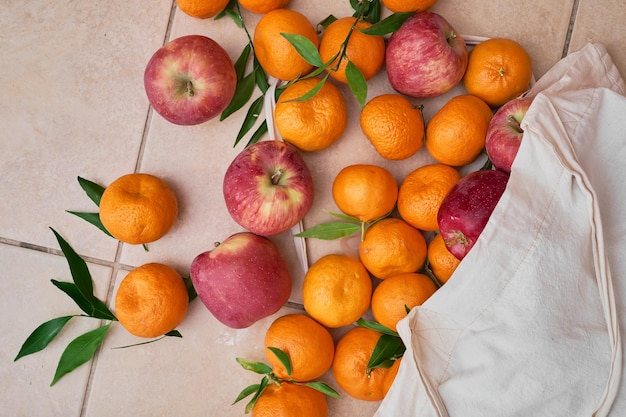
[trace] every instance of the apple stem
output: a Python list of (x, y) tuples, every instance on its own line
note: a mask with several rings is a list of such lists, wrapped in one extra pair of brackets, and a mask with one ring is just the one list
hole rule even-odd
[(273, 174), (271, 177), (271, 181), (273, 185), (278, 185), (283, 174), (283, 170), (280, 168), (278, 168)]
[(513, 116), (514, 115), (509, 115), (507, 118), (508, 125), (512, 128), (517, 132), (519, 133), (523, 133), (524, 132), (522, 128), (521, 127), (520, 121)]
[(446, 36), (446, 40), (448, 44), (454, 47), (453, 43), (456, 39), (457, 38), (457, 34), (453, 31), (450, 31)]
[(186, 85), (187, 89), (186, 91), (188, 96), (190, 97), (194, 96), (195, 92), (194, 91), (193, 84), (191, 80), (187, 80), (187, 81)]

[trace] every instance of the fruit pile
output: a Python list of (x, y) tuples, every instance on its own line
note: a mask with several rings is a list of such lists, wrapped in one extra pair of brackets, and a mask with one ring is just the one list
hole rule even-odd
[[(307, 268), (302, 287), (303, 313), (279, 317), (268, 328), (264, 345), (269, 364), (236, 359), (245, 368), (263, 375), (262, 381), (243, 390), (237, 401), (253, 396), (245, 408), (255, 416), (328, 415), (325, 395), (337, 396), (335, 389), (316, 380), (330, 370), (341, 391), (355, 398), (376, 402), (386, 395), (398, 371), (404, 350), (396, 324), (448, 282), (463, 258), (470, 252), (504, 191), (523, 135), (521, 122), (533, 99), (522, 96), (532, 80), (530, 55), (514, 39), (488, 39), (471, 48), (443, 16), (428, 10), (436, 0), (388, 0), (350, 1), (355, 15), (327, 18), (316, 27), (302, 14), (289, 8), (289, 0), (177, 0), (178, 9), (196, 19), (231, 17), (246, 31), (241, 11), (262, 15), (241, 55), (233, 62), (225, 49), (207, 36), (189, 35), (169, 41), (147, 62), (144, 78), (145, 91), (154, 111), (173, 124), (191, 125), (222, 120), (251, 103), (235, 145), (255, 126), (268, 96), (275, 110), (250, 136), (250, 140), (223, 174), (223, 197), (230, 216), (244, 230), (224, 239), (219, 245), (194, 257), (187, 280), (165, 265), (149, 264), (134, 269), (122, 282), (115, 297), (115, 312), (96, 313), (101, 304), (90, 293), (83, 293), (91, 278), (75, 278), (75, 288), (65, 290), (84, 309), (86, 299), (96, 318), (117, 321), (133, 335), (150, 338), (171, 334), (184, 318), (189, 300), (197, 296), (217, 320), (230, 328), (246, 328), (279, 311), (292, 294), (292, 280), (285, 258), (271, 238), (303, 222), (317, 197), (313, 185), (317, 172), (307, 166), (307, 154), (330, 152), (346, 132), (350, 99), (359, 105), (359, 124), (364, 142), (386, 161), (404, 161), (421, 152), (431, 161), (398, 178), (382, 166), (367, 161), (343, 166), (332, 182), (333, 221), (312, 225), (294, 239), (359, 239), (356, 253), (327, 253)], [(130, 174), (105, 187), (78, 179), (99, 208), (99, 214), (76, 213), (124, 243), (144, 245), (160, 238), (174, 226), (178, 211), (175, 193), (163, 180), (146, 174)], [(450, 98), (427, 121), (417, 100), (443, 96), (459, 85), (466, 91)], [(368, 98), (368, 81), (384, 70), (391, 90)], [(43, 349), (51, 339), (34, 347), (31, 337), (18, 357)], [(486, 154), (488, 164), (463, 174)], [(268, 131), (276, 129), (279, 140), (263, 140)], [(70, 247), (65, 249), (71, 266), (78, 262)], [(335, 345), (331, 330), (345, 329)], [(253, 89), (259, 88), (261, 96), (252, 101)], [(58, 333), (67, 320), (54, 328)]]

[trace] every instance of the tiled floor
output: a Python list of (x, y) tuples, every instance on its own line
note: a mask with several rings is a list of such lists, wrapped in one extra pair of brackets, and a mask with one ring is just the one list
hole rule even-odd
[[(143, 69), (150, 56), (165, 40), (192, 33), (206, 34), (222, 44), (234, 60), (247, 40), (229, 18), (217, 21), (192, 19), (177, 10), (172, 0), (137, 2), (7, 1), (0, 15), (0, 51), (1, 55), (0, 88), (4, 93), (0, 105), (0, 167), (3, 179), (0, 185), (0, 261), (3, 271), (1, 286), (0, 402), (3, 416), (244, 416), (243, 404), (230, 405), (243, 387), (258, 380), (256, 376), (241, 369), (234, 358), (263, 359), (262, 337), (271, 320), (298, 307), (298, 285), (303, 275), (294, 259), (290, 236), (276, 238), (290, 259), (296, 285), (292, 300), (295, 304), (245, 330), (234, 331), (219, 324), (198, 301), (191, 305), (188, 317), (179, 328), (183, 336), (129, 349), (112, 349), (139, 341), (115, 325), (94, 359), (49, 388), (61, 352), (72, 338), (97, 325), (89, 319), (75, 319), (46, 350), (12, 362), (23, 341), (36, 326), (53, 317), (76, 313), (76, 309), (49, 280), (70, 280), (69, 270), (49, 227), (53, 227), (87, 260), (99, 296), (110, 301), (120, 279), (133, 267), (151, 261), (164, 262), (186, 275), (192, 258), (240, 229), (228, 216), (221, 195), (221, 177), (230, 160), (243, 148), (231, 146), (245, 112), (221, 122), (216, 120), (194, 127), (172, 126), (150, 110), (142, 84)], [(626, 73), (625, 33), (626, 8), (621, 0), (500, 1), (496, 2), (439, 0), (433, 9), (448, 19), (462, 34), (515, 38), (530, 52), (538, 78), (564, 55), (592, 42), (604, 42), (624, 77)], [(165, 178), (176, 190), (182, 211), (173, 231), (145, 251), (140, 247), (120, 244), (65, 210), (90, 211), (95, 209), (78, 185), (77, 175), (105, 185), (120, 176), (133, 171), (149, 172)], [(389, 164), (360, 142), (357, 117), (351, 116), (345, 138), (327, 151), (304, 155), (315, 176), (317, 200), (304, 225), (311, 225), (327, 219), (321, 209), (333, 207), (328, 186), (340, 168), (356, 161), (386, 165), (398, 178), (429, 158), (424, 152), (402, 163)], [(313, 23), (331, 14), (340, 16), (352, 13), (348, 0), (292, 0), (290, 7), (306, 14)], [(342, 400), (329, 400), (331, 416), (373, 416), (378, 404), (352, 400), (344, 395)], [(341, 250), (337, 242), (310, 241), (308, 254), (311, 263), (324, 254)], [(391, 90), (383, 73), (371, 81), (370, 96)], [(425, 101), (426, 117), (433, 115), (439, 101)], [(246, 22), (251, 28), (259, 17), (245, 14)], [(356, 114), (356, 103), (349, 99), (351, 114)], [(331, 375), (323, 378), (333, 385)]]

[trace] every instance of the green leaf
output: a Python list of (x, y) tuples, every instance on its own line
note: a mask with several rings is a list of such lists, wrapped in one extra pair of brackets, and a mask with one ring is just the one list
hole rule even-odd
[(328, 222), (319, 224), (300, 233), (294, 235), (295, 237), (312, 238), (324, 240), (332, 240), (353, 235), (361, 230), (361, 225), (347, 222)]
[(53, 379), (50, 385), (53, 386), (57, 382), (65, 375), (90, 360), (93, 356), (96, 350), (101, 344), (106, 334), (110, 327), (111, 323), (106, 325), (99, 327), (84, 334), (71, 341), (62, 354)]
[(56, 337), (65, 325), (74, 316), (70, 315), (71, 316), (64, 316), (53, 319), (46, 322), (37, 327), (28, 337), (22, 346), (14, 361), (16, 361), (22, 357), (41, 351)]
[(193, 285), (192, 279), (188, 277), (184, 277), (183, 280), (184, 280), (188, 295), (188, 301), (190, 302), (197, 298), (197, 293)]
[(348, 61), (346, 68), (346, 76), (348, 85), (353, 94), (356, 98), (359, 104), (361, 109), (364, 107), (367, 96), (368, 90), (368, 86), (364, 76), (357, 66), (350, 61)]
[(247, 44), (242, 51), (240, 55), (236, 61), (235, 60), (234, 66), (237, 76), (237, 80), (238, 82), (243, 79), (246, 69), (249, 58), (252, 48), (250, 44)]
[(338, 18), (331, 14), (324, 19), (318, 23), (318, 25), (324, 28), (326, 28), (332, 23), (337, 20), (337, 19)]
[(272, 369), (267, 364), (260, 362), (255, 362), (249, 361), (245, 359), (240, 358), (236, 358), (236, 360), (244, 369), (260, 374), (268, 374), (272, 372)]
[(244, 23), (240, 14), (239, 14), (233, 10), (228, 8), (216, 16), (216, 19), (220, 18), (225, 15), (226, 16), (230, 17), (239, 28), (244, 28)]
[(372, 353), (367, 366), (368, 371), (380, 367), (387, 368), (392, 365), (394, 360), (402, 356), (406, 349), (402, 341), (399, 337), (392, 336), (384, 333), (379, 339)]
[(267, 75), (255, 57), (254, 60), (254, 66), (253, 70), (255, 77), (255, 83), (259, 88), (264, 95), (269, 88), (268, 78)]
[(230, 0), (223, 10), (214, 17), (214, 20), (217, 20), (227, 15), (227, 11), (229, 11), (233, 12), (233, 10), (232, 9), (236, 7), (238, 3), (237, 4), (237, 0)]
[(164, 336), (170, 337), (174, 337), (181, 338), (183, 337), (181, 333), (178, 330), (174, 329), (164, 334)]
[(102, 195), (105, 189), (104, 187), (96, 183), (83, 178), (79, 176), (78, 179), (79, 184), (86, 193), (91, 200), (98, 206), (99, 206)]
[(362, 222), (357, 218), (352, 216), (347, 215), (343, 213), (334, 212), (327, 210), (324, 209), (323, 211), (328, 214), (330, 215), (349, 222), (353, 222), (359, 224)]
[(321, 89), (327, 81), (329, 77), (329, 76), (328, 72), (317, 84), (304, 94), (302, 96), (292, 99), (284, 101), (287, 102), (300, 102), (305, 101), (311, 98), (321, 90)]
[(73, 280), (80, 292), (90, 303), (93, 303), (94, 298), (93, 291), (93, 284), (91, 276), (86, 263), (73, 249), (55, 230), (51, 228), (54, 233), (63, 253), (67, 260)]
[(414, 14), (414, 12), (399, 12), (391, 15), (367, 28), (359, 29), (362, 33), (369, 35), (376, 36), (383, 36), (394, 32), (398, 30), (406, 20)]
[(243, 137), (255, 124), (261, 112), (263, 105), (264, 96), (260, 96), (251, 104), (249, 108), (243, 123), (237, 136), (235, 142), (234, 146), (236, 146)]
[(252, 384), (254, 385), (250, 385), (242, 390), (235, 400), (231, 405), (233, 405), (247, 397), (252, 394), (258, 391), (258, 389), (260, 386), (260, 384)]
[(58, 280), (51, 280), (52, 284), (67, 294), (89, 317), (107, 320), (117, 321), (116, 317), (102, 301), (95, 297), (91, 300), (87, 300), (82, 294), (78, 288), (74, 283), (57, 281)]
[(340, 394), (327, 384), (323, 382), (319, 381), (312, 381), (314, 382), (309, 382), (302, 384), (317, 390), (323, 393), (324, 394), (334, 398), (340, 398)]
[(430, 267), (430, 263), (428, 259), (426, 259), (423, 269), (427, 276), (436, 284), (437, 288), (441, 288), (442, 285), (436, 277), (432, 271)]
[(267, 122), (268, 121), (264, 120), (254, 133), (251, 135), (250, 139), (246, 145), (246, 147), (247, 147), (257, 142), (268, 132), (268, 127)]
[(369, 328), (370, 329), (375, 330), (381, 333), (396, 337), (400, 337), (398, 333), (376, 322), (366, 320), (361, 318), (361, 319), (357, 320), (356, 324), (361, 327)]
[(69, 213), (75, 215), (79, 217), (98, 228), (106, 234), (111, 237), (113, 237), (107, 229), (103, 225), (100, 218), (99, 213), (94, 213), (78, 212), (66, 210)]
[(220, 115), (220, 121), (224, 120), (232, 114), (243, 107), (250, 99), (254, 90), (255, 84), (255, 78), (254, 73), (250, 73), (237, 83), (236, 90), (232, 100)]
[(265, 388), (267, 387), (268, 383), (269, 380), (267, 376), (264, 376), (261, 381), (257, 390), (253, 397), (250, 401), (246, 406), (245, 409), (245, 413), (247, 414), (251, 412), (258, 399), (262, 393)]
[(284, 367), (288, 376), (291, 376), (292, 372), (292, 366), (290, 358), (287, 353), (280, 349), (275, 347), (272, 347), (268, 346), (268, 348), (276, 357)]
[(312, 43), (310, 39), (302, 35), (298, 34), (281, 33), (281, 36), (288, 40), (298, 53), (305, 61), (314, 66), (317, 67), (323, 66), (324, 64), (322, 60), (317, 47)]

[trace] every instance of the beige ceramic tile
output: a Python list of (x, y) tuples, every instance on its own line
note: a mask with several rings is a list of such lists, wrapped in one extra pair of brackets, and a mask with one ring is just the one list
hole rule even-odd
[[(52, 380), (61, 354), (69, 342), (97, 325), (97, 320), (82, 318), (73, 318), (46, 349), (13, 362), (24, 341), (40, 324), (57, 317), (81, 313), (80, 309), (63, 293), (52, 284), (49, 280), (72, 281), (67, 262), (63, 257), (7, 245), (0, 245), (0, 262), (3, 266), (3, 278), (0, 282), (0, 293), (2, 297), (0, 304), (2, 342), (0, 348), (2, 365), (0, 369), (0, 402), (2, 406), (2, 415), (14, 417), (27, 417), (34, 416), (47, 417), (66, 416), (80, 416), (84, 394), (90, 371), (91, 361), (66, 375), (52, 387), (49, 386)], [(109, 287), (111, 268), (89, 264), (97, 296), (104, 300)]]
[[(149, 344), (121, 349), (114, 348), (145, 341), (129, 334), (116, 323), (104, 343), (98, 359), (85, 412), (86, 417), (121, 415), (148, 416), (153, 415), (218, 416), (244, 416), (245, 401), (231, 405), (241, 390), (249, 385), (260, 382), (260, 376), (242, 369), (236, 361), (236, 357), (265, 362), (263, 343), (264, 334), (273, 320), (282, 315), (292, 313), (303, 313), (300, 309), (283, 308), (276, 314), (260, 321), (246, 329), (236, 330), (224, 326), (215, 320), (199, 301), (195, 300), (190, 306), (187, 318), (178, 328), (183, 338), (168, 338)], [(341, 400), (329, 399), (330, 415), (335, 417), (352, 416), (357, 409), (360, 416), (373, 415), (378, 403), (366, 403), (343, 396)], [(338, 390), (331, 376), (327, 374), (322, 379)]]
[(578, 6), (575, 23), (573, 29), (569, 52), (577, 51), (588, 43), (602, 43), (607, 49), (613, 60), (620, 71), (622, 78), (626, 78), (626, 51), (623, 46), (626, 42), (626, 35), (622, 29), (626, 20), (626, 8), (624, 2), (620, 0), (581, 0)]
[(39, 245), (56, 247), (48, 225), (72, 234), (80, 250), (89, 255), (113, 259), (117, 242), (103, 237), (98, 230), (69, 214), (65, 210), (94, 211), (95, 207), (79, 187), (76, 176), (82, 176), (105, 185), (120, 175), (134, 171), (148, 107), (143, 88), (142, 76), (145, 63), (155, 47), (162, 43), (171, 8), (171, 0), (158, 0), (146, 8), (132, 3), (60, 1), (53, 3), (4, 1), (0, 22), (3, 29), (0, 38), (3, 61), (0, 83), (4, 98), (0, 103), (0, 123), (3, 133), (0, 142), (0, 167), (3, 177), (0, 187), (0, 236)]
[(533, 2), (532, 6), (527, 2), (504, 1), (496, 2), (487, 2), (479, 0), (469, 0), (461, 2), (449, 0), (439, 0), (431, 9), (443, 16), (462, 34), (489, 37), (504, 37), (516, 40), (528, 51), (532, 58), (535, 76), (540, 77), (561, 58), (564, 46), (572, 8), (574, 0), (556, 0), (547, 2), (541, 1)]

